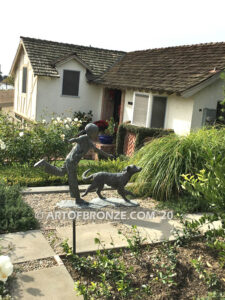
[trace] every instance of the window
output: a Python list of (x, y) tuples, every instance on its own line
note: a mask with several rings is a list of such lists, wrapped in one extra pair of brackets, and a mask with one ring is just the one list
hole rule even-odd
[(153, 99), (152, 112), (151, 123), (151, 127), (154, 128), (164, 128), (165, 114), (166, 110), (166, 106), (167, 98), (165, 97), (154, 96)]
[(217, 103), (216, 118), (217, 123), (221, 123), (224, 124), (225, 122), (225, 107), (221, 102), (223, 101), (218, 101)]
[(154, 96), (151, 102), (149, 94), (147, 94), (135, 93), (134, 97), (133, 118), (132, 122), (134, 125), (147, 127), (158, 128), (164, 128), (165, 117), (166, 111), (167, 99), (166, 97), (156, 96)]
[(134, 102), (133, 115), (133, 119), (132, 123), (135, 125), (139, 126), (143, 126), (145, 127), (147, 126), (146, 122), (147, 124), (148, 105), (149, 101), (149, 95), (144, 94), (140, 94), (136, 93), (135, 95)]
[(27, 91), (27, 67), (23, 67), (22, 82), (22, 93), (26, 93)]
[(64, 70), (63, 75), (63, 84), (62, 93), (63, 95), (74, 96), (78, 96), (79, 94), (79, 84), (80, 72), (76, 71), (66, 70)]

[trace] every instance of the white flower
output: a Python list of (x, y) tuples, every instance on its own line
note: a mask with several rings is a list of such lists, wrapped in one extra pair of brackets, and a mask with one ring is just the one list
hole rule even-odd
[(64, 122), (65, 125), (67, 123), (67, 119), (65, 119)]
[(78, 122), (78, 118), (74, 118), (74, 121), (77, 122)]
[(1, 140), (0, 141), (0, 146), (1, 150), (5, 150), (6, 148), (6, 147), (5, 143)]
[(69, 129), (70, 128), (68, 124), (67, 125), (66, 123), (65, 128)]
[(9, 257), (7, 256), (2, 255), (1, 257), (0, 255), (0, 281), (6, 282), (9, 276), (12, 274), (13, 270), (13, 266)]
[(46, 120), (44, 118), (42, 121), (43, 124), (46, 124)]
[(57, 121), (55, 120), (54, 119), (53, 124), (57, 124)]
[(70, 123), (72, 120), (70, 117), (67, 117), (67, 121)]
[(79, 123), (82, 123), (81, 119), (80, 121), (79, 119)]
[(61, 134), (60, 136), (63, 141), (65, 140), (65, 134)]
[(24, 136), (24, 132), (20, 132), (19, 135), (21, 137), (23, 137)]
[(58, 117), (56, 118), (59, 123), (61, 120), (61, 119), (62, 118)]

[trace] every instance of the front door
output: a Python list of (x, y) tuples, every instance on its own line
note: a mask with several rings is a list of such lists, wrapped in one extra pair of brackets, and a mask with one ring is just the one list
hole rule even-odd
[(112, 117), (114, 118), (115, 122), (119, 122), (120, 120), (121, 100), (121, 91), (116, 89), (113, 89), (105, 88), (103, 93), (102, 106), (101, 119), (104, 120), (108, 120)]

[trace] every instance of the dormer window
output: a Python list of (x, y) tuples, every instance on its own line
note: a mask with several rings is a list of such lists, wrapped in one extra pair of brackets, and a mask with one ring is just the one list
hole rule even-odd
[(63, 73), (63, 80), (62, 95), (73, 96), (78, 96), (79, 94), (79, 88), (80, 72), (78, 71), (64, 70)]

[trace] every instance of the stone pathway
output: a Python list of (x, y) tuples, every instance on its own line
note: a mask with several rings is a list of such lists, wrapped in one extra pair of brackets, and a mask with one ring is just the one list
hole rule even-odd
[[(124, 247), (128, 245), (124, 237), (118, 234), (118, 229), (110, 223), (98, 224), (93, 223), (93, 224), (82, 225), (76, 226), (76, 232), (77, 238), (76, 247), (77, 253), (90, 252), (95, 251), (103, 248), (94, 242), (94, 238), (98, 238), (102, 241), (105, 246), (105, 248), (110, 249), (116, 247)], [(57, 236), (63, 240), (68, 239), (68, 243), (72, 248), (72, 223), (71, 226), (61, 227), (56, 228)], [(112, 243), (113, 240), (114, 246)]]
[(55, 254), (51, 247), (48, 243), (45, 238), (40, 231), (36, 230), (31, 231), (6, 234), (0, 236), (1, 241), (0, 242), (3, 252), (7, 252), (7, 249), (9, 249), (9, 255), (13, 263), (17, 263), (40, 259), (54, 256)]
[(76, 295), (74, 288), (74, 283), (70, 275), (55, 253), (52, 249), (49, 244), (40, 231), (34, 230), (35, 231), (22, 232), (0, 235), (0, 241), (2, 253), (7, 253), (11, 258), (14, 265), (17, 263), (34, 261), (34, 260), (53, 257), (57, 260), (58, 266), (51, 267), (18, 274), (16, 274), (16, 278), (11, 281), (11, 294), (14, 300), (30, 300), (34, 299), (53, 300), (59, 300), (63, 299), (70, 300), (80, 300), (84, 298)]
[(11, 294), (14, 300), (34, 300), (38, 299), (53, 300), (63, 300), (61, 299), (70, 300), (81, 300), (84, 298), (80, 296), (76, 296), (76, 292), (74, 290), (74, 284), (73, 280), (64, 266), (57, 266), (46, 269), (43, 269), (24, 273), (17, 275), (17, 278), (13, 281), (12, 286)]

